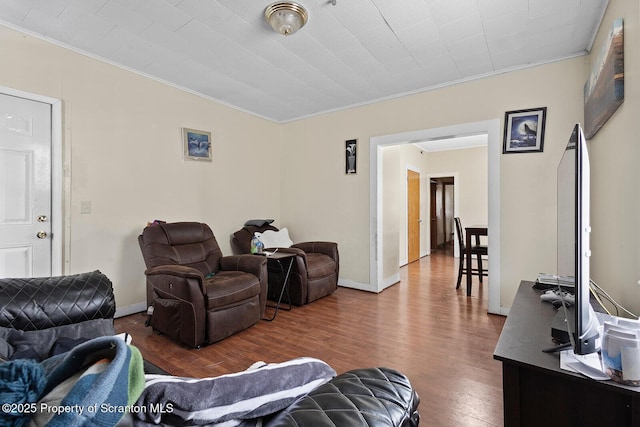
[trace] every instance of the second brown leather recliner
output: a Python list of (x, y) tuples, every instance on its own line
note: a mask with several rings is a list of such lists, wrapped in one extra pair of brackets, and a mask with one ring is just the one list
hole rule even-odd
[[(324, 241), (311, 241), (307, 242), (297, 243), (285, 248), (277, 248), (283, 252), (292, 252), (298, 255), (292, 269), (289, 281), (289, 291), (291, 303), (298, 306), (307, 304), (332, 293), (337, 289), (339, 270), (339, 255), (337, 243)], [(244, 254), (250, 253), (251, 239), (255, 232), (264, 232), (268, 230), (279, 231), (268, 222), (254, 226), (249, 221), (244, 227), (233, 234), (231, 240), (231, 245), (235, 253)], [(280, 293), (282, 280), (278, 276), (281, 272), (276, 269), (270, 271), (269, 299), (277, 300)]]
[(213, 233), (208, 225), (195, 222), (156, 223), (146, 227), (138, 238), (146, 266), (148, 304), (154, 308), (150, 323), (153, 328), (189, 346), (198, 347), (203, 344), (216, 342), (253, 325), (262, 318), (266, 305), (268, 276), (265, 258), (247, 255), (223, 256)]

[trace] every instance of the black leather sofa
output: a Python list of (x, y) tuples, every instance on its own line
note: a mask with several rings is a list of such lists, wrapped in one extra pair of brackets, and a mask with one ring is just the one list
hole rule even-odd
[[(99, 271), (75, 275), (46, 278), (16, 279), (0, 279), (0, 358), (7, 360), (17, 355), (30, 353), (45, 357), (49, 354), (51, 344), (63, 337), (88, 338), (114, 333), (113, 322), (115, 303), (111, 281)], [(350, 427), (381, 426), (413, 427), (419, 424), (419, 397), (404, 374), (390, 368), (369, 368), (350, 371), (337, 376), (300, 398), (283, 410), (263, 420), (263, 427), (308, 426), (313, 427), (346, 426)], [(145, 362), (145, 373), (168, 374), (157, 367)]]
[(333, 427), (337, 426), (352, 427), (415, 427), (419, 425), (420, 417), (418, 410), (419, 398), (405, 375), (395, 370), (387, 368), (364, 368), (346, 372), (335, 377), (331, 380), (315, 389), (265, 422), (264, 427)]
[[(104, 274), (97, 270), (92, 272), (56, 277), (18, 278), (0, 279), (0, 362), (18, 358), (26, 358), (41, 360), (69, 349), (71, 345), (91, 339), (116, 333), (113, 322), (116, 306), (112, 283)], [(145, 373), (165, 373), (161, 369), (144, 360)]]

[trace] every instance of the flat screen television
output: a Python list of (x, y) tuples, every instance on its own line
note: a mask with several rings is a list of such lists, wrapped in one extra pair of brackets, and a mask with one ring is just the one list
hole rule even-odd
[(590, 303), (590, 271), (589, 266), (590, 246), (590, 169), (588, 153), (582, 127), (576, 123), (557, 169), (557, 250), (558, 254), (557, 265), (559, 279), (574, 284), (575, 300), (574, 306), (567, 308), (565, 304), (560, 312), (564, 311), (570, 343), (575, 353), (580, 355), (592, 353), (599, 350), (597, 343), (599, 322)]

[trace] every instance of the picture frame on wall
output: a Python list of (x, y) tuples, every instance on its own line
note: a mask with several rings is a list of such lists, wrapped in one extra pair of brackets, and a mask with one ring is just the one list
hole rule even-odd
[(182, 137), (183, 141), (184, 157), (186, 160), (207, 161), (212, 161), (212, 148), (211, 133), (206, 131), (197, 130), (188, 128), (182, 128)]
[(505, 124), (503, 148), (503, 154), (518, 153), (543, 152), (544, 135), (547, 107), (529, 109), (513, 111), (509, 111), (505, 113)]
[(603, 126), (624, 101), (624, 29), (623, 18), (615, 20), (600, 50), (584, 87), (584, 131), (586, 139), (591, 139)]
[(357, 139), (345, 140), (345, 174), (349, 175), (357, 173)]

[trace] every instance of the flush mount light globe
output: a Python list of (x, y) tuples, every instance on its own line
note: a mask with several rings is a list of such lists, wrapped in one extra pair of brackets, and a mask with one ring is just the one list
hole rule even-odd
[(274, 2), (265, 9), (265, 17), (266, 19), (274, 30), (286, 36), (291, 35), (305, 25), (308, 19), (308, 13), (302, 6), (294, 2)]

